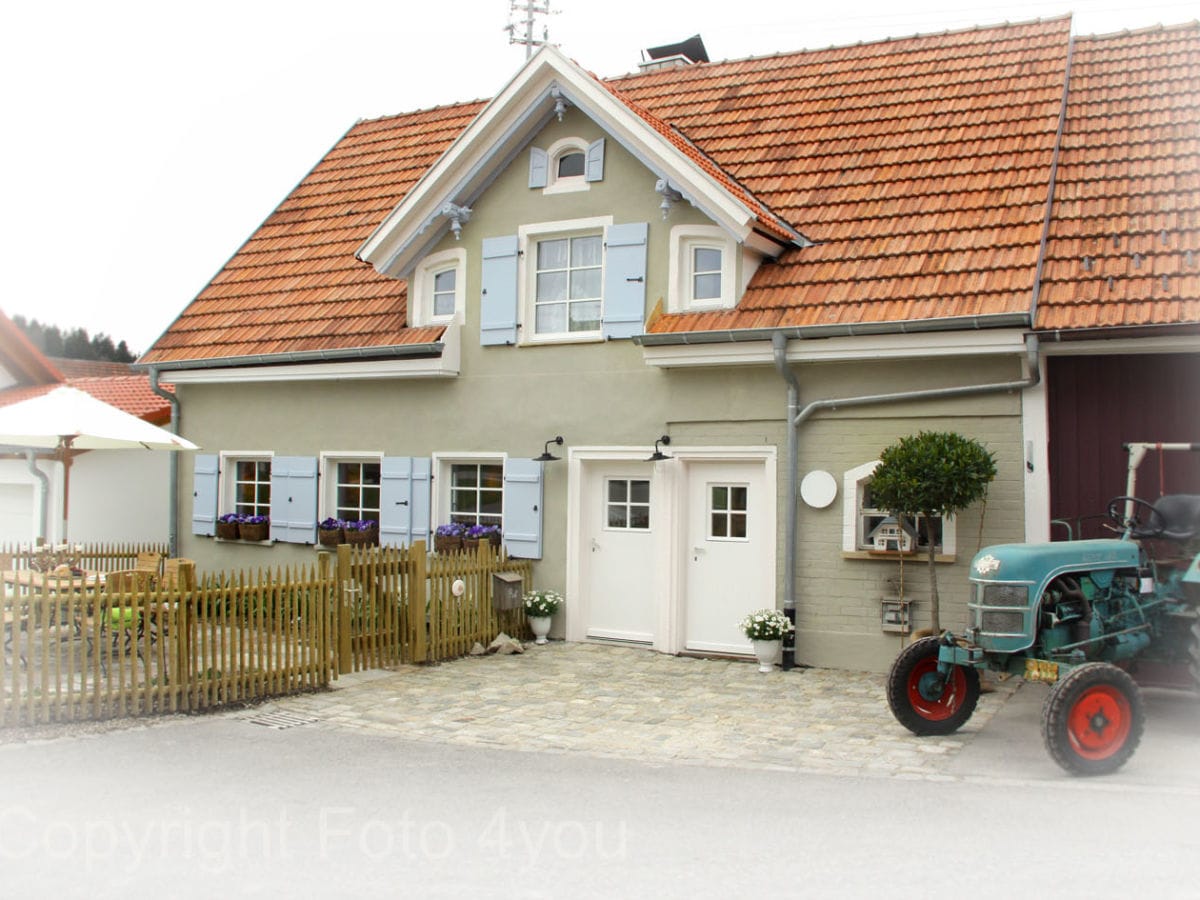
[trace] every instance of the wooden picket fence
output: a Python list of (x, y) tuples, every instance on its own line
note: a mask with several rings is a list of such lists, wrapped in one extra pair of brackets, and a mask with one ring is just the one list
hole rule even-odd
[[(467, 654), (476, 641), (486, 645), (499, 631), (528, 638), (524, 615), (519, 609), (497, 610), (493, 606), (492, 575), (500, 570), (520, 577), (523, 590), (530, 586), (531, 562), (508, 559), (485, 545), (476, 552), (431, 556), (420, 541), (410, 549), (340, 546), (334, 558), (322, 553), (314, 566), (253, 573), (228, 573), (114, 588), (115, 577), (88, 585), (68, 576), (16, 579), (3, 597), (4, 651), (0, 659), (0, 726), (202, 710), (327, 686), (338, 674), (404, 663), (433, 661)], [(84, 557), (97, 571), (118, 572), (146, 547), (85, 551)]]

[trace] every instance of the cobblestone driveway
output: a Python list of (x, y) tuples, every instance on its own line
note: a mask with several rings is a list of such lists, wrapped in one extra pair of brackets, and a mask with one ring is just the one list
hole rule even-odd
[(247, 718), (281, 715), (284, 720), (313, 719), (306, 727), (358, 729), (408, 740), (616, 757), (647, 761), (931, 778), (943, 774), (946, 764), (989, 720), (1013, 692), (1007, 684), (983, 696), (971, 721), (955, 736), (917, 739), (895, 721), (887, 707), (883, 675), (816, 669), (798, 669), (761, 674), (753, 663), (663, 655), (645, 650), (581, 643), (552, 642), (517, 655), (467, 658), (436, 665), (344, 676), (330, 692), (285, 698), (256, 709), (227, 714)]

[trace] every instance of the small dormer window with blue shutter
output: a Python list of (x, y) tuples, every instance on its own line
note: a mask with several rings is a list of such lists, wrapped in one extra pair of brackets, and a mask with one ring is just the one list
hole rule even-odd
[(589, 190), (591, 183), (603, 180), (605, 144), (604, 138), (589, 142), (581, 138), (571, 137), (558, 140), (548, 148), (531, 147), (530, 151), (529, 172), (529, 188), (542, 188), (544, 194), (564, 193)]

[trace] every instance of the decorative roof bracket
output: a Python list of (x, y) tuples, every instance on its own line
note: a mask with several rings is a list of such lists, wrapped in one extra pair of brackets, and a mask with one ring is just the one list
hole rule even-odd
[(557, 82), (553, 82), (550, 88), (550, 96), (555, 100), (554, 112), (559, 122), (563, 121), (566, 108), (569, 104), (563, 95)]
[(673, 204), (680, 202), (683, 198), (682, 194), (670, 185), (668, 179), (657, 179), (655, 186), (655, 191), (663, 197), (660, 207), (665, 221), (668, 218)]
[(440, 210), (441, 214), (447, 216), (450, 220), (450, 227), (454, 235), (456, 241), (461, 239), (462, 226), (469, 220), (472, 213), (471, 207), (461, 206), (447, 200)]

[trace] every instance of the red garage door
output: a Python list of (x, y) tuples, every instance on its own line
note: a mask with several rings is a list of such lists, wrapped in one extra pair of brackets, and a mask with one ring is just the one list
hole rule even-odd
[[(1128, 442), (1200, 442), (1200, 354), (1167, 354), (1163, 355), (1088, 357), (1050, 357), (1046, 370), (1050, 441), (1051, 516), (1081, 525), (1074, 536), (1095, 537), (1112, 535), (1099, 527), (1109, 499), (1125, 493), (1127, 456), (1121, 445)], [(1200, 493), (1200, 452), (1150, 454), (1138, 470), (1138, 494), (1151, 501), (1162, 493)], [(1052, 528), (1053, 539), (1066, 539), (1067, 533), (1062, 527)]]

